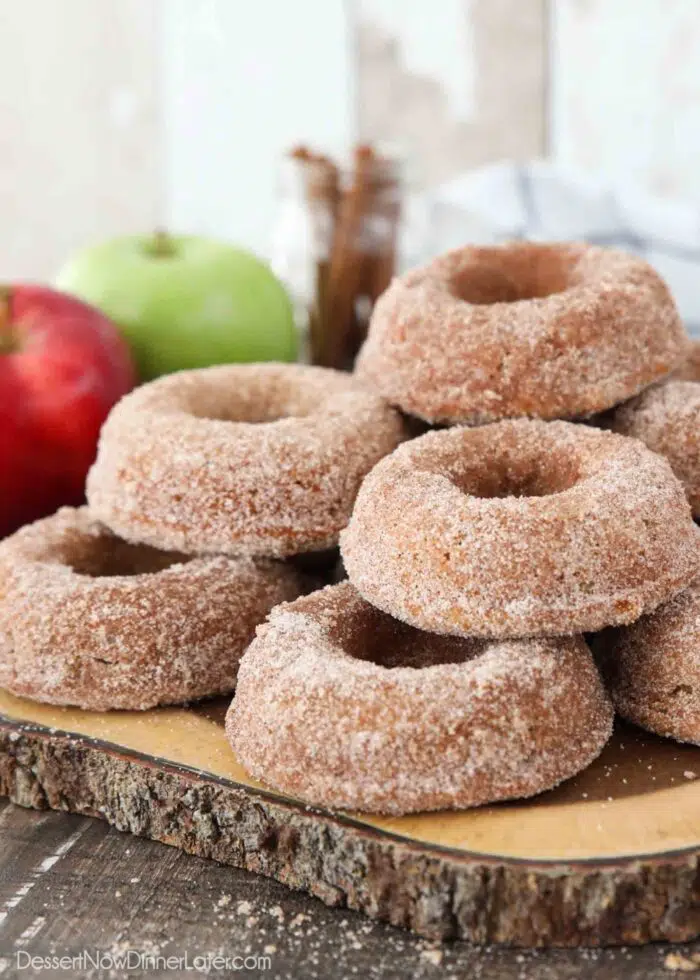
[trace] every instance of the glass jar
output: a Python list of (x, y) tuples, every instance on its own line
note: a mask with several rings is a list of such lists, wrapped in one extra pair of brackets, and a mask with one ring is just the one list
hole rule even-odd
[(330, 260), (338, 192), (338, 180), (337, 169), (327, 158), (314, 156), (302, 147), (293, 151), (283, 159), (279, 174), (280, 207), (272, 238), (271, 267), (285, 285), (292, 299), (304, 358), (315, 363), (314, 352), (318, 345), (319, 322), (318, 317), (325, 293), (325, 283)]
[(351, 165), (340, 170), (329, 158), (299, 147), (285, 158), (281, 171), (281, 206), (273, 241), (272, 266), (289, 289), (297, 308), (300, 323), (307, 326), (309, 361), (322, 366), (350, 369), (365, 336), (371, 306), (388, 285), (396, 269), (403, 196), (403, 161), (363, 145), (356, 147)]

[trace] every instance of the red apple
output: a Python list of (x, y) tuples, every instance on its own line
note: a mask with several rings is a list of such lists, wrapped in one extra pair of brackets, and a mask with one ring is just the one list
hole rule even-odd
[(86, 475), (95, 455), (99, 430), (112, 405), (134, 386), (136, 376), (128, 348), (114, 324), (96, 309), (72, 297), (42, 286), (18, 285), (0, 291), (0, 538), (24, 523), (54, 511), (58, 506), (82, 502)]

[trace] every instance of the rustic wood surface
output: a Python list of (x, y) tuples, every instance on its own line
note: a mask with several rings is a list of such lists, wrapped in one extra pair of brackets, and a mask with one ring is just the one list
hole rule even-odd
[[(17, 954), (40, 956), (77, 955), (86, 950), (123, 955), (129, 949), (160, 957), (219, 953), (225, 956), (269, 956), (268, 969), (250, 968), (235, 974), (243, 977), (298, 978), (305, 980), (343, 980), (355, 977), (496, 980), (667, 980), (694, 968), (700, 971), (700, 944), (672, 947), (664, 944), (602, 950), (515, 951), (497, 947), (475, 947), (461, 942), (436, 944), (346, 910), (335, 910), (269, 879), (192, 856), (149, 840), (123, 834), (99, 820), (51, 812), (29, 811), (0, 800), (0, 973), (1, 977), (126, 976), (116, 967), (73, 972), (18, 970)], [(155, 966), (148, 977), (187, 976), (183, 971)], [(224, 970), (212, 970), (210, 977), (224, 976)]]
[[(588, 946), (618, 942), (637, 943), (666, 939), (680, 942), (696, 938), (700, 930), (698, 850), (611, 861), (574, 861), (563, 864), (511, 860), (428, 846), (343, 816), (308, 810), (257, 788), (75, 734), (68, 734), (30, 722), (6, 720), (0, 724), (0, 793), (23, 805), (99, 816), (123, 830), (169, 843), (188, 852), (279, 879), (287, 885), (306, 890), (339, 910), (350, 908), (408, 928), (431, 940), (457, 938), (531, 946)], [(175, 716), (165, 715), (168, 732)], [(155, 719), (148, 727), (149, 735), (158, 724)]]

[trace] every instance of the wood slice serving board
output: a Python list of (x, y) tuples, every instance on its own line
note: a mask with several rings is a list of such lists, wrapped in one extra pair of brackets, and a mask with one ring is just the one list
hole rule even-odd
[(196, 854), (264, 874), (316, 895), (328, 904), (351, 907), (433, 938), (460, 937), (483, 943), (503, 942), (529, 946), (637, 943), (661, 939), (684, 941), (700, 935), (700, 748), (683, 746), (622, 725), (600, 759), (579, 777), (534, 800), (466, 811), (387, 818), (316, 810), (268, 790), (247, 776), (224, 739), (225, 698), (188, 708), (102, 714), (43, 706), (0, 692), (0, 793), (25, 806), (54, 808), (102, 817), (120, 829), (159, 840)]

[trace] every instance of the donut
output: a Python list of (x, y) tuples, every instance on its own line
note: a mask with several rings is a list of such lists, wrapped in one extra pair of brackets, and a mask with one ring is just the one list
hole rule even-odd
[(652, 387), (617, 409), (612, 418), (612, 429), (622, 434), (640, 439), (653, 451), (662, 455), (668, 460), (674, 473), (684, 486), (694, 517), (700, 517), (700, 382), (674, 380)]
[(169, 375), (137, 389), (114, 407), (103, 429), (96, 461), (88, 477), (87, 494), (94, 515), (125, 540), (192, 554), (221, 554), (279, 557), (336, 546), (339, 532), (347, 523), (359, 485), (372, 466), (399, 443), (403, 434), (401, 417), (352, 376), (331, 370), (301, 365), (269, 364), (227, 365)]
[(518, 242), (499, 246), (463, 248), (446, 253), (425, 266), (395, 279), (374, 306), (367, 339), (356, 361), (356, 374), (373, 385), (392, 405), (432, 423), (484, 423), (510, 417), (570, 418), (598, 413), (629, 398), (677, 368), (688, 352), (688, 339), (668, 287), (648, 263), (625, 252), (582, 244), (550, 244)]
[(362, 485), (349, 526), (341, 537), (341, 553), (348, 576), (364, 598), (386, 612), (414, 626), (444, 634), (489, 637), (556, 635), (598, 630), (607, 625), (629, 623), (687, 586), (700, 568), (694, 525), (683, 489), (666, 461), (638, 441), (575, 423), (517, 419), (474, 428), (456, 427), (429, 433), (402, 446), (376, 466)]
[(678, 370), (674, 373), (673, 377), (680, 380), (700, 382), (700, 341), (693, 340), (690, 347), (690, 352)]
[(396, 814), (447, 808), (465, 808), (499, 800), (531, 796), (550, 788), (585, 768), (601, 751), (611, 732), (613, 711), (588, 648), (581, 637), (488, 641), (431, 635), (405, 625), (366, 603), (348, 581), (275, 608), (242, 659), (236, 693), (226, 719), (226, 733), (241, 763), (257, 779), (281, 792), (319, 806)]
[(700, 579), (654, 612), (628, 627), (603, 632), (595, 643), (608, 687), (619, 714), (629, 721), (657, 734), (684, 742), (700, 744)]
[(303, 581), (293, 569), (279, 562), (214, 557), (193, 559), (123, 542), (94, 520), (86, 509), (63, 508), (51, 517), (33, 523), (0, 543), (0, 685), (15, 695), (46, 702), (100, 711), (112, 709), (141, 710), (158, 705), (180, 703), (233, 690), (239, 661), (257, 626), (276, 603), (297, 597), (303, 590)]

